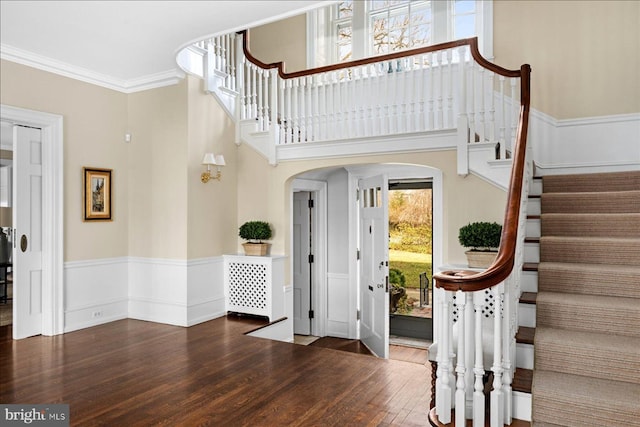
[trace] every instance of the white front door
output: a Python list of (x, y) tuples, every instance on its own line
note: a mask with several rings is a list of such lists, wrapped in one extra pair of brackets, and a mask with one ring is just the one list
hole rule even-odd
[(309, 315), (311, 308), (311, 272), (309, 255), (311, 255), (310, 240), (310, 209), (309, 204), (310, 196), (310, 192), (295, 192), (293, 196), (293, 267), (294, 283), (293, 287), (294, 297), (294, 333), (302, 335), (311, 335), (311, 320)]
[(42, 333), (42, 285), (43, 281), (42, 260), (43, 233), (42, 208), (43, 195), (42, 166), (42, 150), (41, 129), (15, 125), (14, 130), (14, 157), (16, 178), (14, 182), (13, 202), (14, 210), (15, 246), (13, 259), (14, 279), (13, 338), (18, 339)]
[(360, 244), (361, 251), (360, 274), (360, 302), (361, 306), (360, 329), (360, 339), (377, 357), (388, 358), (389, 315), (388, 250), (388, 212), (387, 208), (388, 192), (388, 180), (385, 174), (359, 180)]

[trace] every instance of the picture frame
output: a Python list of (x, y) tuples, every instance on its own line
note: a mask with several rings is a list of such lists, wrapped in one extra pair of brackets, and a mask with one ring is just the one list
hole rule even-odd
[(110, 169), (83, 167), (83, 174), (84, 189), (83, 202), (83, 221), (112, 221), (112, 170)]

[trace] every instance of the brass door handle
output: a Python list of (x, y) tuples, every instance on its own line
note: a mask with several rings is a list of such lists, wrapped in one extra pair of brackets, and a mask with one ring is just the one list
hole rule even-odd
[(20, 242), (20, 247), (22, 252), (26, 252), (26, 251), (28, 247), (28, 240), (27, 236), (23, 234), (21, 237)]

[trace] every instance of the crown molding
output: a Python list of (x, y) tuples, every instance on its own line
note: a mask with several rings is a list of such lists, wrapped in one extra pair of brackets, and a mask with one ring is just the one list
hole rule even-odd
[(126, 80), (117, 78), (40, 55), (4, 44), (0, 44), (0, 58), (9, 61), (17, 63), (77, 80), (125, 93), (132, 93), (176, 84), (184, 78), (184, 72), (180, 71), (178, 68), (133, 79)]

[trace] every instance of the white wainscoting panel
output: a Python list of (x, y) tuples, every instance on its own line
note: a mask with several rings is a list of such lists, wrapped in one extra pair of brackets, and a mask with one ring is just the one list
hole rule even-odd
[(345, 338), (349, 338), (349, 309), (351, 305), (349, 287), (349, 274), (327, 273), (327, 327), (326, 332), (328, 336)]
[(222, 256), (190, 261), (165, 259), (141, 258), (130, 258), (129, 269), (129, 314), (130, 318), (182, 326), (189, 326), (224, 315), (224, 295), (222, 285)]
[(226, 315), (223, 275), (224, 277), (224, 262), (223, 257), (213, 257), (188, 261), (188, 283), (187, 302), (188, 306), (187, 321), (187, 327)]
[(532, 109), (530, 124), (530, 135), (529, 140), (533, 148), (535, 160), (539, 175), (582, 173), (611, 172), (640, 169), (640, 114), (628, 114), (559, 120), (538, 111)]
[(128, 257), (115, 258), (81, 261), (67, 262), (64, 266), (64, 333), (101, 324), (128, 317)]

